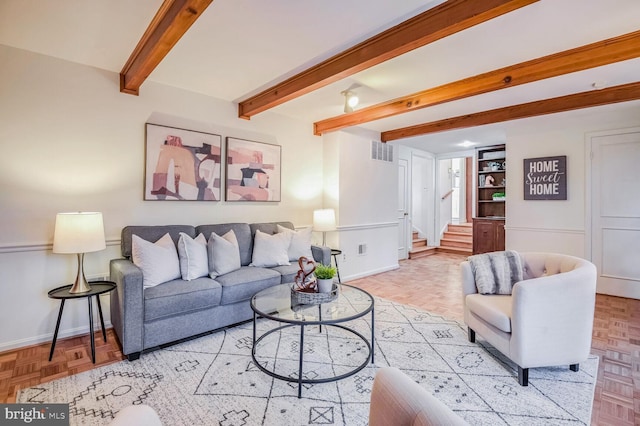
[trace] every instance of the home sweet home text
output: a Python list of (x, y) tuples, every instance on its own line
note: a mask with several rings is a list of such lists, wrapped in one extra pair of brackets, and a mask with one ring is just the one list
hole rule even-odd
[(524, 200), (567, 200), (567, 195), (566, 180), (567, 176), (566, 165), (566, 156), (558, 156), (554, 157), (547, 157), (528, 159), (524, 159)]

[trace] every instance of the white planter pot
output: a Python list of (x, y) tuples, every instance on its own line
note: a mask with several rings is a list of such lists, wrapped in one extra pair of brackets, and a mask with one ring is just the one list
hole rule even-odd
[(317, 279), (318, 291), (318, 292), (323, 293), (328, 293), (332, 291), (333, 285), (333, 279)]

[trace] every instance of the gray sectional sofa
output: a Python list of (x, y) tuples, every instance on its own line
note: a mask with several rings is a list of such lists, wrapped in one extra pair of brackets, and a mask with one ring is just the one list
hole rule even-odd
[[(256, 230), (274, 235), (278, 224), (293, 230), (292, 222), (276, 222), (272, 223), (231, 223), (194, 226), (182, 225), (152, 226), (128, 226), (123, 229), (121, 242), (122, 258), (110, 261), (110, 279), (118, 285), (111, 295), (111, 322), (122, 346), (123, 354), (133, 361), (145, 350), (251, 319), (253, 314), (249, 304), (250, 298), (260, 290), (283, 283), (292, 282), (298, 269), (297, 263), (269, 268), (262, 268), (251, 266), (253, 243)], [(201, 233), (208, 239), (212, 232), (222, 235), (232, 229), (236, 235), (240, 251), (241, 269), (214, 278), (204, 277), (188, 281), (178, 279), (144, 289), (142, 272), (132, 261), (132, 234), (153, 243), (168, 232), (176, 245), (181, 231), (193, 238)], [(331, 262), (330, 248), (326, 247), (311, 246), (315, 261), (327, 264)]]

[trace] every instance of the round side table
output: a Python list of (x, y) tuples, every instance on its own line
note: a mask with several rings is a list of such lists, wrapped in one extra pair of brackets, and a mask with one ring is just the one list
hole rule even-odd
[(67, 285), (56, 288), (48, 292), (48, 297), (54, 299), (59, 299), (61, 302), (53, 339), (49, 357), (50, 362), (54, 352), (65, 301), (69, 299), (76, 299), (87, 298), (88, 302), (89, 321), (91, 344), (91, 354), (93, 363), (95, 364), (95, 342), (93, 324), (93, 317), (92, 296), (95, 296), (97, 303), (104, 341), (106, 342), (106, 334), (99, 295), (113, 291), (116, 287), (116, 283), (109, 281), (95, 281), (89, 283), (91, 290), (83, 293), (70, 293), (71, 285)]

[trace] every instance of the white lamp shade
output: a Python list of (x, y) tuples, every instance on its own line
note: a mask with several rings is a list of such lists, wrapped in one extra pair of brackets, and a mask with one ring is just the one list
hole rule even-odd
[(336, 229), (335, 209), (322, 209), (320, 210), (315, 210), (313, 216), (313, 230), (322, 232), (331, 231)]
[(53, 248), (53, 253), (83, 253), (99, 251), (106, 248), (102, 213), (96, 212), (75, 212), (71, 213), (57, 213), (55, 226)]

